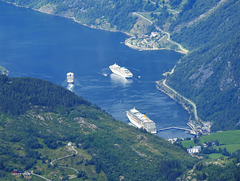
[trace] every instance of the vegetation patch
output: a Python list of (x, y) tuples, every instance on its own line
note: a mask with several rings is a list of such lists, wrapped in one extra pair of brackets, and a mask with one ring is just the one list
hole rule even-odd
[[(0, 92), (0, 125), (1, 129), (0, 140), (0, 180), (11, 180), (19, 178), (11, 174), (14, 170), (33, 171), (33, 173), (48, 179), (61, 180), (75, 179), (106, 180), (117, 180), (120, 178), (142, 180), (156, 180), (160, 178), (164, 180), (174, 180), (179, 176), (184, 173), (186, 169), (194, 165), (194, 159), (189, 156), (186, 152), (179, 147), (173, 145), (157, 136), (135, 128), (124, 123), (116, 120), (98, 107), (93, 105), (60, 86), (42, 80), (31, 78), (11, 78), (1, 75), (0, 80), (1, 87)], [(31, 175), (32, 179), (38, 177)], [(14, 101), (14, 106), (10, 105)], [(165, 173), (166, 168), (169, 172)]]

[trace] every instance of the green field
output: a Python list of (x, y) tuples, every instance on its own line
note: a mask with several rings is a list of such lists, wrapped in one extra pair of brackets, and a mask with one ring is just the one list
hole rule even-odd
[(238, 150), (240, 150), (240, 144), (231, 144), (227, 145), (223, 145), (214, 147), (218, 150), (220, 148), (224, 149), (225, 147), (229, 153), (233, 153), (237, 151)]
[(227, 144), (225, 145), (232, 144), (240, 144), (240, 130), (230, 130), (232, 131), (227, 131), (214, 133), (209, 135), (203, 136), (199, 139), (199, 141), (202, 145), (204, 142), (208, 142), (213, 140), (215, 140), (213, 141), (218, 140), (220, 144)]
[[(223, 149), (226, 148), (226, 149), (229, 153), (233, 153), (240, 149), (240, 130), (233, 130), (229, 131), (219, 132), (208, 135), (203, 136), (198, 139), (199, 141), (198, 143), (194, 143), (194, 140), (188, 140), (182, 141), (182, 146), (186, 148), (189, 148), (198, 145), (202, 145), (211, 141), (218, 141), (220, 145), (221, 146), (215, 146), (212, 148), (219, 150), (219, 148)], [(218, 154), (211, 154), (210, 153), (209, 158), (215, 158), (219, 156)], [(220, 155), (222, 156), (221, 153)]]
[(223, 157), (223, 155), (219, 153), (213, 153), (208, 155), (210, 159), (220, 159), (218, 158)]
[(189, 148), (194, 146), (198, 144), (194, 144), (194, 141), (192, 140), (184, 140), (186, 141), (182, 141), (182, 146), (186, 148)]

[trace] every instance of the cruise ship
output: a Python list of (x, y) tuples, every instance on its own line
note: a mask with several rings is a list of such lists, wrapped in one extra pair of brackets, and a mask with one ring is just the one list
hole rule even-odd
[(109, 67), (112, 72), (116, 74), (125, 78), (129, 78), (133, 77), (133, 75), (127, 68), (123, 67), (121, 67), (115, 63), (116, 64), (114, 64), (110, 66)]
[(154, 122), (148, 118), (145, 114), (141, 114), (137, 109), (134, 108), (127, 111), (126, 112), (128, 118), (136, 127), (145, 129), (149, 132), (154, 134), (157, 133), (156, 126)]
[(73, 84), (74, 82), (74, 73), (70, 72), (68, 73), (67, 74), (67, 81), (69, 84)]

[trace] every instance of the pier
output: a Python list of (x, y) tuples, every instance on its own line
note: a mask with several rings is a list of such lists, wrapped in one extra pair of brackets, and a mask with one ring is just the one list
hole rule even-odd
[(194, 131), (190, 129), (177, 127), (168, 127), (166, 128), (158, 129), (157, 132), (158, 132), (166, 130), (175, 129), (187, 131), (191, 134), (195, 135), (198, 134)]

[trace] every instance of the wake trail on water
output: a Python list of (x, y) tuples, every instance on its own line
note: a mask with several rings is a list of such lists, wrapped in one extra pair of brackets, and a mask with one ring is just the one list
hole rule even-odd
[(131, 78), (139, 82), (143, 82), (140, 80), (139, 79), (139, 78), (133, 77)]
[(104, 68), (99, 72), (97, 72), (97, 73), (106, 77), (111, 73), (109, 69), (110, 68)]
[(74, 85), (72, 84), (68, 84), (67, 89), (73, 92), (74, 92)]

